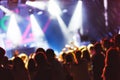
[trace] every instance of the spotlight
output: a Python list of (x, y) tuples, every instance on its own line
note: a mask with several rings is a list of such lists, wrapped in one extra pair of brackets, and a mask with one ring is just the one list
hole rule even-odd
[(26, 1), (26, 5), (30, 5), (29, 6), (42, 10), (45, 10), (46, 6), (47, 3), (43, 2), (45, 1)]
[(43, 14), (43, 11), (40, 11), (36, 14), (41, 15)]
[(28, 10), (29, 14), (33, 14), (34, 13), (34, 9), (31, 8)]
[(32, 14), (31, 13), (30, 18), (32, 27), (32, 31), (35, 38), (39, 38), (44, 35), (43, 34), (43, 33), (40, 26), (37, 21), (34, 15)]
[(13, 12), (1, 5), (0, 4), (0, 9), (5, 13), (9, 15), (13, 14)]
[(81, 27), (82, 29), (81, 25), (82, 27), (82, 1), (78, 1), (77, 5), (75, 9), (75, 12), (74, 12), (69, 24), (68, 27), (69, 30), (74, 32), (75, 31), (79, 29)]
[(15, 18), (15, 15), (14, 14), (12, 15), (11, 16), (8, 27), (7, 34), (7, 38), (12, 41), (12, 43), (16, 45), (20, 45), (21, 43), (21, 33), (19, 27)]
[(62, 13), (60, 8), (56, 3), (54, 0), (50, 0), (48, 4), (48, 11), (51, 15), (56, 17), (57, 16), (58, 16)]
[(62, 9), (64, 10), (61, 12), (66, 13), (69, 11), (67, 9)]
[[(40, 24), (38, 24), (38, 22), (34, 15), (32, 15), (34, 14), (30, 15), (31, 25), (32, 31), (34, 38), (35, 42), (35, 46), (38, 47), (48, 48), (49, 45), (48, 44), (43, 31), (42, 30)], [(43, 45), (43, 43), (44, 43), (44, 44)]]

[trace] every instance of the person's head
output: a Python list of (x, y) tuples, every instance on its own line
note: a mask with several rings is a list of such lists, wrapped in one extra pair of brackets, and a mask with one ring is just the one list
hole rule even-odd
[(13, 61), (13, 68), (16, 70), (21, 70), (25, 68), (25, 65), (22, 59), (18, 57), (15, 57)]
[(23, 61), (25, 64), (26, 65), (28, 61), (28, 55), (24, 53), (22, 53), (17, 56), (20, 57)]
[(109, 39), (105, 39), (107, 38), (103, 39), (101, 43), (103, 48), (105, 51), (109, 49), (110, 48), (112, 44)]
[(74, 57), (72, 53), (68, 53), (68, 55), (67, 53), (65, 57), (66, 63), (73, 63), (74, 61)]
[(87, 49), (86, 49), (82, 51), (83, 57), (82, 58), (88, 61), (90, 61), (90, 55)]
[(94, 50), (95, 48), (96, 53), (100, 53), (103, 49), (100, 43), (98, 42), (97, 41), (94, 45)]
[(41, 53), (37, 53), (35, 56), (35, 58), (34, 58), (37, 64), (37, 66), (40, 66), (44, 64), (47, 64), (47, 58), (45, 54)]
[(80, 50), (79, 50), (75, 52), (75, 57), (77, 61), (75, 62), (79, 63), (81, 60), (81, 54), (82, 54)]
[(89, 44), (87, 47), (88, 52), (90, 53), (90, 57), (92, 57), (95, 53), (94, 45), (93, 44)]
[(34, 71), (36, 66), (35, 61), (35, 60), (31, 58), (30, 60), (29, 58), (27, 69), (28, 67), (29, 72)]
[(39, 47), (40, 48), (37, 48), (35, 52), (36, 54), (39, 53), (45, 53), (45, 50), (43, 48)]
[(56, 56), (53, 49), (50, 48), (46, 50), (46, 55), (48, 59), (55, 59)]
[(4, 56), (6, 52), (5, 49), (4, 50), (1, 46), (0, 49), (0, 56)]
[(75, 55), (77, 60), (80, 59), (81, 59), (81, 54), (82, 54), (80, 50), (79, 50), (75, 52)]
[(65, 61), (65, 59), (66, 53), (64, 53), (66, 52), (62, 53), (60, 57), (63, 62)]
[(2, 61), (2, 59), (3, 59), (6, 52), (5, 49), (4, 50), (1, 46), (0, 49), (0, 65)]

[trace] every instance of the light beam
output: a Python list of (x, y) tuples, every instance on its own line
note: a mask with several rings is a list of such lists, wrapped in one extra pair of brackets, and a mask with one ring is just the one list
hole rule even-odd
[(10, 18), (10, 20), (8, 26), (7, 34), (7, 38), (11, 40), (12, 43), (16, 46), (20, 45), (21, 43), (21, 33), (18, 25), (14, 14), (12, 14)]
[(77, 5), (72, 17), (68, 26), (68, 28), (69, 30), (74, 32), (75, 31), (80, 28), (82, 29), (82, 1), (78, 1)]

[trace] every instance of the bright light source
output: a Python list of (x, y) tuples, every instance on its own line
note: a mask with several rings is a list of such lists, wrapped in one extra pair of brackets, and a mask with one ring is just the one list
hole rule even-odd
[(35, 18), (36, 17), (32, 14), (31, 16), (30, 14), (30, 18), (32, 27), (32, 31), (35, 38), (38, 38), (42, 36), (42, 38), (44, 34), (43, 33), (40, 27), (40, 26)]
[(5, 48), (4, 40), (5, 36), (5, 33), (1, 33), (0, 36), (0, 46), (3, 48)]
[(43, 11), (40, 11), (36, 14), (41, 15), (43, 14)]
[(6, 13), (6, 15), (10, 15), (14, 13), (13, 12), (1, 5), (0, 4), (0, 9)]
[(54, 0), (50, 0), (48, 4), (48, 10), (51, 15), (55, 17), (60, 15), (61, 14), (61, 10), (59, 6), (58, 6)]
[(21, 41), (21, 33), (19, 27), (15, 18), (15, 15), (14, 14), (12, 15), (11, 16), (8, 27), (7, 34), (7, 38), (11, 40), (13, 44), (18, 45), (20, 45)]
[(72, 36), (74, 43), (74, 45), (79, 46), (80, 46), (80, 41), (81, 43), (80, 36), (76, 31), (75, 35), (73, 35), (73, 38)]
[(42, 1), (27, 1), (26, 4), (33, 7), (37, 8), (41, 10), (45, 10), (46, 6), (46, 2)]
[(66, 13), (69, 11), (67, 9), (62, 9), (64, 10), (61, 12)]
[(18, 18), (15, 19), (19, 22), (21, 22), (23, 20), (22, 17), (12, 11), (8, 9), (3, 6), (0, 6), (0, 9), (6, 13), (6, 15), (10, 15), (9, 16), (13, 15)]
[(36, 19), (34, 15), (32, 15), (34, 14), (30, 15), (31, 24), (32, 28), (31, 26), (32, 30), (32, 32), (35, 39), (35, 44), (33, 44), (37, 47), (39, 47), (48, 48), (49, 46), (46, 39), (44, 34), (41, 28)]
[(106, 11), (108, 6), (107, 0), (104, 0), (104, 7)]
[(107, 11), (108, 5), (107, 0), (104, 0), (104, 5), (105, 13), (104, 11), (105, 21), (105, 25), (108, 26), (108, 16)]
[(69, 30), (74, 32), (75, 31), (80, 28), (83, 28), (81, 27), (82, 25), (82, 1), (78, 1), (75, 11), (73, 14), (73, 15), (68, 26), (68, 28)]
[(58, 21), (62, 32), (66, 42), (70, 42), (68, 41), (71, 40), (71, 35), (69, 34), (69, 30), (68, 30), (66, 25), (60, 16), (57, 16), (57, 19)]

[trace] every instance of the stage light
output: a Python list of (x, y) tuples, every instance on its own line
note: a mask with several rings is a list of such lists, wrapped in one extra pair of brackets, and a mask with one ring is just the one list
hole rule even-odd
[(11, 40), (12, 43), (14, 44), (13, 47), (17, 46), (21, 44), (21, 33), (19, 27), (15, 18), (15, 17), (14, 13), (12, 16), (11, 14), (10, 20), (8, 26), (7, 33), (7, 37), (10, 41)]
[(41, 15), (43, 14), (43, 11), (40, 11), (36, 14)]
[[(41, 28), (40, 23), (39, 25), (34, 15), (32, 15), (34, 14), (30, 15), (31, 25), (33, 35), (35, 40), (34, 39), (35, 43), (34, 45), (37, 47), (42, 47), (46, 49), (49, 47), (49, 46), (46, 39), (44, 34)], [(43, 45), (43, 43), (44, 43), (44, 44)]]
[(104, 0), (104, 7), (105, 13), (104, 11), (105, 21), (105, 25), (108, 26), (108, 12), (107, 14), (108, 5), (107, 0)]
[(54, 0), (50, 0), (48, 4), (48, 12), (54, 17), (59, 16), (62, 12), (60, 8)]
[(46, 6), (47, 2), (46, 4), (44, 1), (27, 1), (26, 4), (30, 6), (41, 10), (45, 10)]
[(104, 0), (104, 7), (106, 11), (108, 6), (107, 0)]
[(38, 38), (42, 36), (42, 38), (44, 34), (43, 33), (40, 27), (40, 26), (37, 21), (34, 15), (32, 15), (34, 14), (30, 15), (30, 18), (32, 27), (32, 31), (34, 35), (35, 38)]
[(69, 32), (69, 30), (68, 30), (66, 25), (60, 16), (57, 16), (57, 19), (61, 29), (63, 35), (65, 39), (66, 44), (67, 43), (70, 42), (71, 38), (71, 34)]
[(6, 15), (10, 15), (14, 13), (13, 12), (1, 5), (0, 4), (0, 9), (4, 12), (5, 12)]
[(64, 10), (61, 12), (66, 13), (69, 11), (67, 9), (62, 9)]
[(78, 1), (77, 5), (71, 19), (69, 24), (68, 27), (69, 30), (74, 32), (75, 31), (79, 29), (80, 27), (82, 31), (82, 1)]
[(19, 21), (19, 22), (22, 21), (22, 17), (17, 14), (14, 12), (10, 10), (3, 6), (0, 6), (0, 9), (4, 12), (6, 16), (10, 16), (13, 15), (18, 18), (15, 19)]

